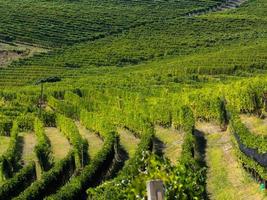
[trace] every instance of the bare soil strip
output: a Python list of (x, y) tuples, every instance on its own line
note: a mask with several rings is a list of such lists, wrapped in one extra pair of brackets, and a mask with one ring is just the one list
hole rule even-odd
[(59, 130), (59, 129), (52, 127), (46, 127), (45, 130), (45, 132), (47, 136), (48, 137), (51, 144), (51, 148), (53, 153), (53, 157), (55, 158), (55, 162), (56, 161), (63, 159), (67, 155), (70, 150), (71, 147), (67, 139)]
[(175, 164), (180, 156), (182, 148), (183, 139), (184, 135), (183, 133), (173, 128), (164, 128), (160, 126), (156, 126), (155, 128), (156, 132), (156, 136), (163, 144), (163, 148), (162, 150), (164, 155), (174, 164)]
[(23, 44), (9, 44), (1, 42), (0, 43), (0, 68), (3, 67), (5, 67), (13, 61), (22, 58), (30, 57), (37, 53), (46, 52), (47, 50), (37, 47), (27, 45)]
[(95, 158), (94, 157), (101, 149), (103, 145), (103, 140), (95, 133), (90, 131), (83, 126), (80, 122), (76, 122), (76, 124), (79, 130), (79, 132), (83, 138), (87, 140), (89, 145), (88, 149), (88, 153), (91, 159)]
[[(207, 188), (208, 194), (210, 199), (223, 200), (257, 200), (266, 199), (263, 192), (259, 191), (259, 185), (255, 182), (251, 178), (248, 173), (246, 173), (238, 161), (235, 155), (233, 147), (231, 141), (230, 133), (227, 131), (224, 132), (218, 131), (215, 127), (214, 132), (204, 133), (207, 140), (206, 158), (206, 162), (208, 167), (207, 178)], [(212, 124), (204, 123), (206, 124), (197, 124), (197, 129), (203, 132), (208, 129), (209, 130), (216, 126)]]
[(118, 128), (118, 132), (120, 136), (120, 142), (123, 148), (127, 151), (129, 158), (131, 158), (134, 154), (137, 147), (140, 141), (140, 139), (134, 136), (129, 130), (122, 128)]

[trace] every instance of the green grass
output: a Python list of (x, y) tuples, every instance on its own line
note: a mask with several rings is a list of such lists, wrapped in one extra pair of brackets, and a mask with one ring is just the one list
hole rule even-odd
[(207, 190), (209, 194), (211, 199), (222, 200), (248, 199), (254, 200), (259, 199), (264, 199), (265, 197), (264, 193), (259, 191), (259, 185), (254, 182), (244, 170), (243, 170), (235, 157), (233, 150), (231, 146), (231, 142), (226, 134), (229, 134), (224, 132), (223, 134), (221, 133), (217, 134), (215, 133), (207, 136), (207, 161), (208, 169), (207, 186)]
[(257, 135), (267, 135), (267, 120), (265, 119), (261, 119), (256, 116), (252, 115), (241, 115), (241, 119), (242, 121), (251, 132)]
[(179, 131), (172, 128), (163, 128), (159, 126), (158, 126), (155, 128), (156, 132), (156, 137), (157, 137), (163, 142), (164, 146), (163, 152), (167, 159), (168, 158), (172, 163), (172, 164), (176, 164), (179, 158), (180, 158), (182, 147), (183, 139), (183, 135), (182, 131)]
[(22, 158), (22, 163), (23, 165), (27, 165), (30, 161), (32, 161), (36, 160), (36, 156), (34, 150), (34, 148), (36, 144), (36, 139), (34, 133), (30, 132), (19, 133), (19, 137), (22, 138), (21, 142), (23, 143), (19, 144), (22, 146), (22, 155), (21, 160)]
[(76, 122), (76, 126), (77, 126), (82, 137), (86, 139), (87, 140), (89, 145), (88, 149), (88, 153), (90, 157), (90, 159), (93, 159), (101, 149), (103, 146), (103, 142), (101, 138), (95, 133), (90, 131), (83, 126), (83, 125), (78, 122)]
[(59, 130), (55, 128), (49, 127), (48, 126), (45, 130), (47, 137), (48, 137), (51, 144), (51, 148), (52, 150), (53, 156), (55, 159), (55, 161), (58, 161), (64, 158), (65, 158), (69, 151), (70, 151), (71, 147), (67, 139), (68, 138), (65, 138), (63, 134), (59, 132)]
[(7, 149), (9, 145), (10, 138), (6, 136), (0, 136), (0, 156), (3, 155), (3, 154)]
[(6, 1), (2, 0), (0, 8), (1, 15), (0, 32), (0, 37), (4, 40), (16, 40), (38, 44), (42, 45), (55, 46), (69, 45), (75, 43), (96, 39), (121, 32), (135, 26), (159, 19), (163, 16), (170, 18), (196, 8), (204, 7), (207, 5), (214, 5), (217, 1), (207, 1), (204, 3), (192, 1), (193, 2), (181, 1), (159, 1), (155, 2), (139, 1), (120, 1), (116, 0), (108, 1), (96, 1), (94, 0), (89, 2), (84, 0), (80, 1), (35, 1), (31, 0), (17, 1)]
[(134, 155), (136, 151), (138, 145), (140, 141), (140, 139), (136, 138), (131, 132), (127, 130), (122, 128), (118, 128), (118, 132), (120, 137), (120, 143), (124, 149), (125, 149), (128, 154), (129, 158), (132, 158)]

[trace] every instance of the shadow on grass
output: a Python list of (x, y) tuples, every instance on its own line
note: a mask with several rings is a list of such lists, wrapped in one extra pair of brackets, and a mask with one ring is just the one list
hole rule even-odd
[[(201, 167), (207, 168), (206, 157), (207, 140), (206, 139), (203, 132), (200, 131), (196, 129), (195, 128), (194, 135), (196, 139), (196, 155), (195, 155), (198, 162)], [(204, 197), (207, 200), (209, 199), (207, 192), (207, 190), (205, 190)], [(205, 174), (205, 180), (207, 177), (207, 170)], [(206, 189), (206, 184), (205, 187)]]
[(163, 157), (164, 152), (162, 151), (165, 149), (165, 145), (158, 137), (154, 137), (153, 142), (153, 152), (157, 155), (161, 157)]

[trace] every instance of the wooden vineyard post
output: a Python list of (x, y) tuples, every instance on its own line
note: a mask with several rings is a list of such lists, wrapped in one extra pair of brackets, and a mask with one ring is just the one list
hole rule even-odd
[(148, 200), (164, 200), (164, 195), (163, 182), (160, 180), (152, 180), (147, 182), (147, 190)]
[(265, 113), (267, 110), (267, 92), (264, 92), (263, 97), (263, 109)]
[(41, 79), (36, 82), (35, 85), (37, 85), (41, 84), (41, 93), (38, 104), (39, 108), (39, 116), (41, 116), (42, 112), (42, 107), (44, 103), (44, 83), (52, 83), (57, 82), (62, 80), (58, 77), (48, 77), (50, 78)]

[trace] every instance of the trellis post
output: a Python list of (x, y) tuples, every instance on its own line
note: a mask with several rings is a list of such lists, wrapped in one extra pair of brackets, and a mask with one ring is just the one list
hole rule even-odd
[(163, 182), (160, 180), (151, 180), (147, 182), (147, 192), (148, 200), (164, 200), (164, 195)]

